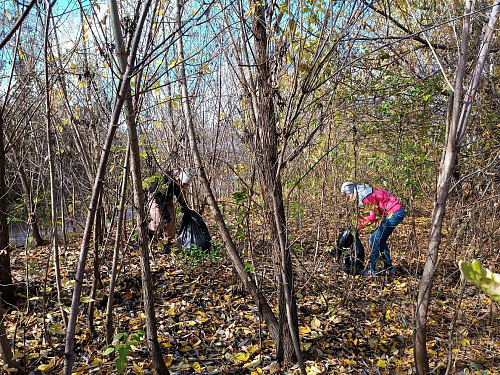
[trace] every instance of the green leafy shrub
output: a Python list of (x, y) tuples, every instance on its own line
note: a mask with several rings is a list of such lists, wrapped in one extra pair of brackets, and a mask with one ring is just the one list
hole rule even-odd
[(111, 355), (114, 351), (117, 355), (114, 361), (115, 361), (116, 368), (119, 373), (123, 374), (127, 366), (128, 362), (127, 355), (133, 350), (143, 341), (145, 336), (145, 331), (139, 330), (138, 332), (131, 335), (124, 333), (119, 333), (114, 336), (113, 344), (105, 346), (103, 353), (104, 356)]

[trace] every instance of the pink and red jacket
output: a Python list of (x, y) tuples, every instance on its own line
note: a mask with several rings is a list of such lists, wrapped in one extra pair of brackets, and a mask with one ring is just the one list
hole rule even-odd
[(359, 218), (359, 230), (373, 224), (376, 220), (377, 216), (382, 216), (387, 217), (399, 211), (402, 207), (398, 200), (395, 196), (384, 190), (375, 188), (367, 187), (364, 192), (359, 191), (359, 184), (358, 187), (358, 196), (360, 205), (362, 204), (369, 213)]

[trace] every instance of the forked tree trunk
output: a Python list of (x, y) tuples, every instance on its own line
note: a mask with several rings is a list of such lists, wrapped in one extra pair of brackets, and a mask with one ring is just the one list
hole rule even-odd
[[(66, 337), (64, 375), (71, 375), (74, 358), (75, 333), (79, 302), (82, 290), (85, 265), (87, 259), (92, 231), (92, 227), (98, 207), (98, 201), (107, 167), (111, 147), (118, 125), (122, 109), (126, 99), (131, 97), (130, 81), (133, 75), (136, 56), (140, 38), (147, 13), (151, 2), (147, 0), (143, 5), (143, 12), (138, 22), (131, 46), (128, 62), (122, 76), (105, 143), (102, 148), (102, 152), (92, 192), (81, 248), (75, 279), (75, 283)], [(158, 374), (168, 374), (164, 361), (159, 352), (158, 343), (153, 341), (157, 338), (155, 328), (151, 323), (148, 316), (152, 309), (151, 304), (146, 304), (148, 298), (152, 299), (148, 285), (151, 280), (145, 279), (143, 283), (143, 291), (145, 295), (146, 322), (149, 348), (152, 353), (153, 364)], [(140, 206), (142, 187), (138, 193), (138, 188), (141, 184), (140, 179), (140, 170), (135, 170), (133, 174), (134, 182), (134, 199)], [(141, 228), (139, 232), (139, 244), (141, 251), (141, 264), (147, 256), (147, 243), (146, 232)], [(115, 30), (120, 29), (119, 20), (115, 19)], [(144, 215), (144, 210), (142, 209), (138, 215)], [(145, 228), (145, 220), (140, 224)], [(115, 7), (117, 2), (113, 2)], [(144, 203), (142, 198), (142, 208)]]
[(267, 220), (270, 233), (273, 241), (272, 245), (275, 262), (275, 277), (277, 282), (279, 301), (279, 316), (280, 330), (283, 334), (280, 338), (277, 348), (278, 360), (284, 359), (287, 363), (293, 361), (295, 356), (304, 374), (306, 369), (303, 364), (299, 341), (297, 311), (293, 281), (293, 268), (287, 238), (285, 213), (283, 204), (282, 187), (278, 159), (278, 143), (273, 99), (274, 95), (268, 46), (269, 42), (266, 27), (264, 4), (251, 1), (252, 13), (252, 30), (254, 38), (254, 54), (257, 73), (256, 78), (259, 102), (255, 134), (256, 158), (260, 174), (260, 180), (264, 193), (264, 201), (268, 210)]
[[(130, 152), (130, 172), (133, 183), (133, 191), (136, 220), (138, 224), (138, 242), (140, 257), (142, 291), (146, 324), (146, 335), (149, 352), (156, 374), (165, 375), (169, 374), (162, 355), (158, 340), (156, 319), (154, 307), (154, 300), (149, 255), (149, 247), (146, 211), (140, 164), (140, 154), (136, 120), (129, 77), (124, 83), (120, 97), (124, 97), (125, 110)], [(141, 34), (151, 2), (148, 0), (143, 4), (142, 13), (138, 21), (127, 65), (126, 53), (123, 48), (123, 40), (119, 20), (116, 1), (109, 0), (113, 23), (113, 29), (118, 46), (117, 50), (120, 67), (126, 66), (124, 77), (131, 73), (134, 67), (135, 55)], [(138, 79), (136, 84), (140, 84)]]
[(451, 179), (457, 156), (459, 144), (465, 136), (473, 102), (479, 85), (480, 78), (488, 52), (495, 24), (497, 20), (500, 8), (500, 0), (495, 1), (484, 35), (476, 65), (467, 93), (462, 98), (462, 91), (469, 48), (470, 16), (472, 9), (472, 2), (467, 0), (466, 3), (460, 55), (454, 87), (452, 116), (448, 124), (447, 134), (437, 186), (436, 199), (433, 212), (431, 231), (429, 240), (427, 257), (419, 287), (415, 320), (414, 339), (414, 357), (417, 374), (426, 375), (430, 372), (426, 342), (426, 325), (428, 314), (428, 309), (432, 286), (438, 261), (438, 254), (444, 217), (446, 210), (446, 203), (448, 198)]
[(222, 238), (225, 244), (230, 258), (240, 278), (246, 289), (252, 298), (268, 327), (272, 339), (277, 342), (280, 336), (280, 327), (272, 309), (264, 296), (254, 282), (249, 272), (247, 272), (234, 243), (228, 228), (225, 223), (223, 216), (217, 201), (214, 195), (204, 168), (204, 164), (200, 156), (197, 144), (197, 139), (192, 116), (187, 85), (186, 74), (184, 64), (184, 57), (181, 22), (180, 16), (182, 7), (181, 0), (177, 0), (176, 5), (176, 20), (179, 36), (177, 40), (177, 55), (180, 61), (179, 65), (179, 69), (182, 98), (182, 104), (185, 116), (190, 146), (194, 156), (196, 166), (207, 197), (207, 201), (213, 214)]

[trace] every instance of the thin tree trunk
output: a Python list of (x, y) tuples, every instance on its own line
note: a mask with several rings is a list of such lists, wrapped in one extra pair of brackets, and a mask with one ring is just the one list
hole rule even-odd
[(57, 296), (64, 325), (67, 326), (67, 314), (64, 309), (61, 296), (62, 288), (62, 284), (60, 268), (59, 250), (58, 227), (57, 218), (58, 220), (57, 209), (56, 181), (55, 172), (56, 174), (54, 159), (54, 143), (52, 134), (50, 89), (49, 82), (49, 73), (48, 52), (50, 20), (52, 13), (52, 3), (46, 0), (47, 10), (47, 15), (45, 21), (45, 33), (44, 48), (45, 92), (46, 114), (46, 132), (48, 148), (49, 170), (50, 179), (52, 232), (52, 242), (54, 262), (54, 271), (56, 280)]
[(5, 316), (5, 312), (2, 305), (1, 294), (0, 296), (0, 357), (4, 363), (11, 369), (17, 369), (16, 374), (24, 374), (25, 372), (13, 358), (12, 351), (5, 329), (4, 324)]
[[(84, 272), (89, 249), (95, 215), (98, 205), (98, 199), (106, 171), (111, 147), (118, 124), (119, 118), (124, 100), (122, 95), (118, 95), (105, 143), (103, 146), (97, 173), (95, 179), (83, 236), (77, 269), (75, 276), (75, 283), (66, 337), (65, 356), (65, 365), (64, 374), (71, 375), (74, 358), (74, 340), (79, 303), (82, 290)], [(122, 87), (124, 80), (128, 78), (125, 75), (122, 79)], [(128, 79), (131, 79), (129, 74)]]
[[(152, 359), (156, 374), (164, 375), (168, 375), (169, 371), (165, 364), (158, 341), (157, 330), (157, 325), (154, 307), (154, 297), (152, 280), (150, 267), (149, 246), (146, 210), (145, 209), (145, 200), (140, 167), (140, 155), (139, 144), (133, 104), (129, 85), (128, 91), (128, 95), (125, 101), (129, 139), (130, 155), (130, 167), (133, 184), (134, 201), (134, 205), (136, 209), (136, 220), (139, 225), (138, 242), (139, 247), (142, 283), (142, 290), (144, 306), (144, 310), (146, 318), (146, 330), (149, 353)], [(145, 13), (147, 12), (147, 8), (145, 4)]]
[[(125, 70), (121, 78), (119, 89), (111, 118), (107, 136), (102, 151), (97, 172), (95, 179), (82, 241), (79, 260), (75, 277), (75, 283), (66, 337), (64, 375), (71, 375), (74, 358), (75, 333), (79, 302), (82, 290), (85, 265), (87, 259), (92, 231), (92, 227), (98, 207), (98, 200), (106, 171), (111, 147), (118, 125), (125, 98), (130, 97), (130, 81), (133, 74), (135, 61), (140, 35), (142, 31), (142, 23), (136, 28), (136, 32), (130, 53), (130, 58)], [(147, 1), (144, 5), (145, 13), (151, 1)], [(119, 28), (119, 22), (117, 19), (118, 24), (117, 28)]]
[(90, 340), (97, 338), (97, 333), (94, 322), (94, 303), (97, 293), (98, 286), (100, 282), (99, 268), (100, 264), (99, 251), (99, 247), (102, 243), (101, 239), (102, 233), (101, 217), (102, 215), (102, 197), (103, 193), (101, 190), (98, 207), (96, 214), (94, 228), (94, 256), (93, 261), (92, 284), (91, 289), (89, 297), (90, 300), (88, 305), (87, 314), (89, 332), (89, 336)]
[[(0, 357), (9, 368), (17, 368), (19, 373), (24, 374), (24, 372), (13, 358), (12, 353), (12, 349), (8, 340), (4, 324), (5, 318), (5, 313), (3, 309), (3, 301), (10, 304), (14, 304), (16, 300), (15, 295), (15, 289), (12, 280), (10, 260), (9, 231), (6, 210), (6, 199), (5, 166), (6, 164), (4, 138), (4, 113), (8, 100), (13, 74), (15, 64), (12, 64), (12, 68), (6, 93), (3, 99), (4, 101), (0, 111)], [(13, 54), (15, 57), (19, 43), (19, 38), (17, 38), (16, 50)]]
[[(62, 98), (67, 113), (66, 115), (73, 130), (72, 135), (77, 150), (77, 154), (83, 164), (89, 184), (91, 184), (94, 178), (94, 174), (91, 161), (90, 162), (89, 148), (85, 147), (85, 143), (82, 139), (80, 132), (76, 123), (75, 122), (75, 117), (73, 113), (73, 109), (69, 101), (67, 87), (64, 75), (59, 75), (58, 81), (62, 91)], [(55, 33), (57, 57), (54, 62), (58, 67), (59, 71), (64, 71), (63, 60), (61, 57), (60, 46), (57, 36), (57, 33)], [(82, 34), (84, 34), (84, 29), (85, 25), (84, 18), (81, 10), (80, 17), (82, 28)], [(86, 39), (83, 37), (84, 48), (83, 50), (86, 57), (87, 47), (85, 47)], [(57, 30), (55, 21), (53, 21), (53, 26), (55, 30)]]
[[(140, 153), (137, 132), (135, 125), (135, 121), (127, 121), (127, 125), (129, 134), (131, 174), (133, 183), (134, 201), (134, 205), (136, 209), (136, 219), (139, 224), (138, 235), (138, 242), (140, 255), (140, 259), (142, 282), (142, 290), (145, 314), (146, 316), (146, 330), (149, 352), (153, 362), (156, 374), (167, 375), (169, 373), (162, 356), (157, 337), (157, 326), (154, 308), (154, 295), (153, 291), (149, 257), (149, 247), (147, 221), (144, 200), (144, 192), (142, 188), (142, 181), (140, 169)], [(132, 101), (129, 95), (125, 104), (128, 108), (127, 112), (132, 111)]]
[(113, 315), (113, 308), (115, 288), (118, 275), (118, 266), (120, 251), (120, 237), (124, 220), (124, 216), (126, 200), (125, 196), (127, 187), (127, 183), (129, 172), (130, 146), (128, 143), (125, 159), (125, 163), (121, 187), (119, 196), (120, 200), (118, 214), (114, 248), (112, 269), (111, 273), (107, 305), (106, 314), (106, 342), (108, 345), (112, 342), (114, 334)]
[(272, 83), (270, 60), (268, 53), (268, 38), (265, 17), (266, 11), (263, 4), (251, 1), (251, 5), (254, 9), (252, 16), (252, 30), (254, 38), (254, 48), (255, 62), (257, 69), (256, 79), (257, 83), (259, 103), (255, 133), (256, 157), (260, 174), (260, 181), (264, 191), (264, 201), (268, 209), (267, 220), (273, 241), (272, 245), (275, 258), (275, 276), (278, 283), (279, 322), (283, 335), (277, 343), (277, 359), (281, 361), (281, 353), (283, 353), (283, 359), (287, 362), (293, 361), (294, 354), (301, 368), (302, 374), (306, 373), (301, 354), (298, 333), (298, 325), (297, 312), (293, 284), (293, 268), (286, 236), (286, 219), (283, 203), (281, 179), (278, 164), (278, 146), (273, 98), (274, 94)]
[[(161, 375), (169, 373), (162, 356), (158, 340), (156, 318), (154, 308), (154, 300), (151, 273), (149, 259), (149, 246), (144, 194), (142, 186), (142, 179), (140, 167), (140, 154), (135, 115), (131, 92), (130, 81), (129, 78), (123, 92), (127, 126), (129, 139), (130, 157), (130, 170), (133, 183), (134, 203), (136, 210), (136, 220), (139, 225), (138, 234), (138, 241), (140, 257), (142, 284), (142, 289), (144, 308), (146, 319), (146, 330), (149, 353), (151, 357), (156, 373)], [(129, 59), (129, 64), (127, 65), (126, 54), (123, 49), (123, 39), (119, 23), (113, 23), (113, 29), (118, 46), (117, 50), (120, 66), (127, 66), (124, 75), (133, 68), (133, 64), (135, 60), (135, 53), (151, 2), (151, 0), (147, 0), (143, 5), (142, 13), (137, 25), (133, 41)], [(115, 0), (109, 0), (112, 19), (118, 21), (118, 14)]]
[(35, 208), (33, 204), (32, 190), (28, 181), (24, 167), (22, 163), (18, 158), (19, 153), (14, 148), (14, 154), (19, 165), (18, 173), (22, 184), (25, 195), (25, 199), (24, 199), (27, 212), (27, 223), (31, 228), (33, 236), (36, 246), (40, 246), (48, 244), (48, 242), (44, 240), (40, 233), (37, 221), (36, 212)]
[(472, 105), (477, 89), (480, 77), (484, 67), (485, 58), (491, 41), (492, 31), (496, 22), (500, 8), (500, 1), (496, 1), (492, 9), (489, 22), (480, 49), (480, 53), (467, 95), (462, 106), (462, 88), (465, 75), (465, 69), (467, 61), (470, 26), (470, 15), (472, 8), (472, 1), (466, 0), (465, 13), (459, 62), (454, 87), (452, 119), (449, 123), (437, 187), (436, 199), (433, 212), (432, 223), (428, 247), (427, 257), (418, 291), (414, 335), (414, 357), (417, 374), (426, 375), (430, 371), (426, 344), (427, 340), (426, 333), (426, 325), (432, 285), (438, 261), (438, 255), (444, 218), (451, 180), (458, 152), (458, 144), (465, 135)]
[(302, 374), (306, 375), (306, 369), (302, 357), (299, 338), (298, 322), (296, 302), (295, 291), (293, 281), (293, 272), (290, 248), (288, 243), (285, 223), (283, 222), (284, 218), (284, 209), (282, 196), (280, 193), (277, 198), (276, 194), (273, 198), (275, 218), (276, 225), (279, 229), (280, 259), (283, 266), (281, 270), (281, 275), (283, 286), (285, 300), (286, 314), (288, 326), (293, 345), (293, 348)]
[[(14, 304), (16, 299), (15, 294), (15, 289), (12, 280), (10, 261), (9, 231), (7, 219), (7, 215), (5, 174), (6, 164), (4, 138), (4, 117), (5, 109), (7, 105), (14, 73), (14, 68), (16, 64), (12, 64), (12, 68), (10, 74), (5, 96), (3, 98), (3, 104), (0, 110), (0, 298), (7, 303)], [(13, 52), (13, 56), (16, 56), (20, 40), (20, 34), (17, 39), (16, 46)], [(0, 323), (3, 326), (3, 319)]]

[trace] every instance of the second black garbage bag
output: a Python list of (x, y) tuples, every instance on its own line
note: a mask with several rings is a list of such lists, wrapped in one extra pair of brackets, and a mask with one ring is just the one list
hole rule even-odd
[(211, 237), (208, 229), (202, 217), (197, 212), (185, 207), (182, 209), (183, 215), (177, 237), (177, 245), (180, 250), (187, 249), (200, 248), (203, 250), (208, 250), (211, 246)]
[(353, 235), (351, 231), (347, 229), (341, 229), (339, 233), (338, 240), (332, 255), (336, 257), (341, 269), (345, 272), (352, 275), (360, 274), (363, 270), (364, 266), (365, 250), (357, 234)]

